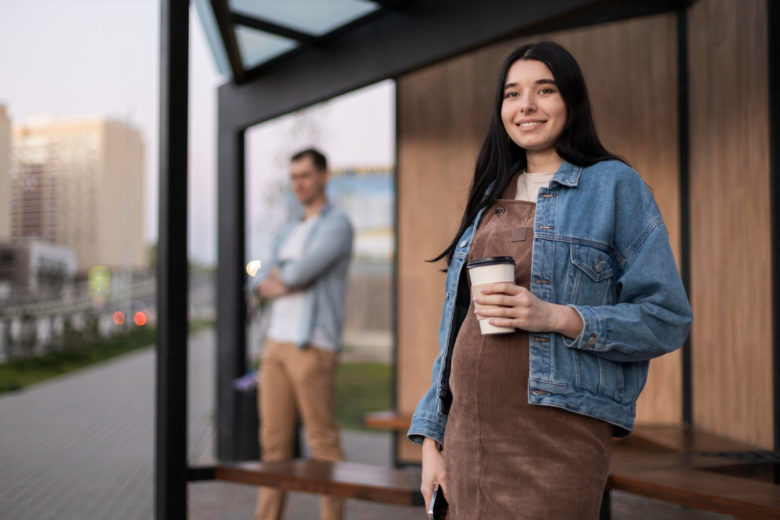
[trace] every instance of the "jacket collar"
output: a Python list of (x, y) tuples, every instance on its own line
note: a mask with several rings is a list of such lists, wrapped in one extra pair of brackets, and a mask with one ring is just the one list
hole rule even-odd
[[(302, 206), (299, 203), (294, 213), (294, 221), (303, 221), (305, 218), (305, 212)], [(318, 216), (322, 216), (329, 212), (333, 207), (330, 199), (326, 198), (325, 202), (318, 215)]]
[[(556, 172), (551, 182), (555, 182), (568, 187), (577, 187), (582, 169), (582, 167), (572, 164), (564, 160)], [(520, 169), (521, 161), (516, 161), (511, 167), (511, 172), (516, 172)], [(489, 193), (496, 181), (494, 178), (490, 183), (485, 191), (485, 198)]]
[(574, 165), (564, 160), (563, 162), (556, 172), (551, 182), (556, 182), (562, 185), (570, 187), (577, 187), (581, 173), (583, 167)]

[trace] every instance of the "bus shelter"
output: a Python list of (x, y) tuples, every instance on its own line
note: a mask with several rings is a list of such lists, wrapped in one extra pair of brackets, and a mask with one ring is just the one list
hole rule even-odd
[[(679, 351), (652, 364), (648, 384), (638, 405), (638, 423), (687, 424), (767, 450), (780, 450), (780, 350), (776, 326), (780, 312), (778, 263), (780, 174), (780, 38), (770, 29), (780, 23), (780, 11), (772, 0), (647, 0), (637, 1), (567, 0), (532, 1), (390, 0), (318, 2), (312, 12), (268, 10), (259, 1), (195, 0), (217, 63), (230, 79), (218, 89), (217, 458), (228, 462), (243, 458), (235, 433), (240, 420), (233, 381), (246, 371), (245, 226), (245, 132), (250, 126), (390, 77), (396, 82), (397, 131), (394, 383), (394, 413), (409, 415), (429, 382), (440, 302), (418, 294), (443, 294), (442, 266), (425, 263), (455, 229), (478, 148), (487, 126), (496, 73), (505, 54), (521, 43), (549, 37), (567, 46), (579, 61), (588, 80), (597, 126), (608, 148), (628, 159), (653, 190), (667, 224), (676, 258), (696, 316), (690, 340)], [(187, 198), (188, 50), (190, 3), (184, 0), (162, 0), (158, 285), (156, 518), (183, 518), (186, 514), (186, 482), (214, 476), (205, 468), (191, 467), (186, 459), (187, 277)], [(394, 456), (399, 464), (418, 462), (420, 453), (398, 433)]]

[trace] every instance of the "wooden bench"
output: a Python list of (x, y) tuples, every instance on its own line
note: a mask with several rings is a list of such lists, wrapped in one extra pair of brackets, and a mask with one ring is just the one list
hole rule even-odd
[(734, 474), (750, 474), (763, 467), (765, 476), (772, 477), (774, 467), (780, 460), (774, 453), (756, 449), (751, 445), (723, 438), (680, 425), (639, 425), (631, 437), (613, 442), (611, 465), (601, 518), (609, 518), (609, 490), (617, 490), (698, 509), (733, 515), (738, 518), (780, 518), (780, 487), (771, 481), (739, 477)]
[[(757, 519), (780, 518), (780, 486), (765, 482), (681, 467), (655, 468), (630, 468), (613, 470), (608, 478), (607, 490), (618, 490), (681, 505), (695, 509), (733, 515), (738, 518)], [(601, 519), (609, 518), (609, 513), (604, 512)]]
[[(692, 508), (733, 515), (738, 518), (780, 518), (780, 486), (771, 481), (775, 465), (780, 464), (780, 456), (757, 448), (749, 444), (735, 441), (680, 425), (638, 425), (632, 436), (622, 440), (614, 440), (611, 464), (601, 516), (602, 520), (610, 519), (610, 491), (617, 490)], [(363, 423), (366, 427), (406, 432), (411, 420), (410, 416), (389, 411), (364, 414)], [(759, 471), (767, 475), (767, 479), (744, 478), (736, 475), (748, 476)]]
[(362, 420), (363, 424), (366, 428), (383, 429), (407, 432), (411, 422), (411, 416), (387, 410), (385, 411), (370, 412), (363, 415)]
[(295, 459), (286, 461), (266, 462), (246, 462), (216, 465), (213, 469), (212, 479), (262, 486), (273, 487), (284, 490), (312, 493), (348, 499), (355, 499), (399, 505), (415, 506), (424, 504), (420, 490), (420, 472), (415, 469), (399, 469), (348, 462), (331, 462), (308, 459)]

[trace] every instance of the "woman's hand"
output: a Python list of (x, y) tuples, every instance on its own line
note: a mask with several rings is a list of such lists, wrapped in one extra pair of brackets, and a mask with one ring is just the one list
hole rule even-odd
[(475, 303), (483, 305), (492, 305), (498, 307), (474, 309), (478, 316), (488, 317), (491, 325), (502, 327), (512, 327), (521, 329), (531, 332), (556, 332), (571, 338), (576, 338), (582, 330), (583, 324), (580, 315), (570, 306), (554, 304), (543, 300), (537, 297), (524, 287), (508, 282), (501, 282), (483, 285), (474, 299)]
[(439, 484), (443, 491), (446, 498), (447, 495), (446, 482), (446, 477), (443, 457), (439, 449), (438, 443), (430, 438), (425, 438), (423, 442), (422, 451), (422, 466), (421, 491), (425, 501), (426, 512), (427, 511), (431, 498), (435, 484)]

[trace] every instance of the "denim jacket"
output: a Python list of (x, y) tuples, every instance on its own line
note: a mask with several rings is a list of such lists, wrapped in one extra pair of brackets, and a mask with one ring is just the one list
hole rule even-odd
[[(293, 230), (301, 222), (301, 215), (287, 223), (275, 237), (268, 266), (279, 266), (282, 281), (289, 287), (307, 287), (304, 306), (304, 316), (301, 323), (301, 340), (298, 347), (304, 348), (309, 342), (315, 329), (323, 331), (331, 342), (339, 350), (344, 318), (347, 274), (351, 258), (354, 231), (348, 217), (327, 202), (321, 211), (319, 217), (305, 239), (304, 255), (295, 261), (279, 262), (279, 251)], [(253, 290), (267, 277), (261, 275), (252, 284)]]
[[(616, 436), (627, 436), (633, 428), (637, 399), (646, 381), (650, 359), (675, 350), (685, 342), (692, 320), (692, 312), (672, 254), (665, 225), (650, 190), (635, 171), (621, 161), (609, 160), (584, 168), (563, 162), (547, 188), (539, 190), (535, 216), (530, 291), (545, 301), (571, 306), (581, 316), (584, 328), (574, 340), (556, 333), (529, 333), (529, 377), (527, 395), (529, 404), (557, 407), (603, 420), (613, 425)], [(461, 236), (447, 271), (446, 289), (438, 337), (439, 353), (434, 363), (432, 383), (415, 410), (407, 437), (419, 444), (427, 436), (442, 444), (451, 400), (449, 377), (453, 345), (470, 303), (464, 265), (484, 208)]]

